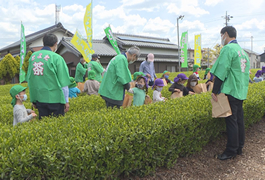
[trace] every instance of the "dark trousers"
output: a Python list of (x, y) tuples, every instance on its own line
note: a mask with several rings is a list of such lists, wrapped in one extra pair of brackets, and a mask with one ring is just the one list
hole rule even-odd
[(226, 117), (225, 121), (226, 121), (227, 141), (226, 149), (224, 153), (228, 155), (234, 155), (236, 154), (238, 149), (241, 148), (243, 148), (245, 139), (245, 130), (243, 116), (243, 100), (239, 100), (229, 95), (228, 96), (228, 100), (231, 108), (232, 114), (231, 116), (227, 117)]
[(39, 119), (40, 119), (45, 116), (53, 116), (58, 117), (60, 115), (64, 115), (64, 109), (65, 105), (64, 104), (56, 103), (44, 103), (36, 102), (36, 106), (39, 112)]
[(111, 107), (112, 108), (117, 107), (119, 110), (121, 106), (116, 104), (111, 103), (105, 100), (107, 108)]

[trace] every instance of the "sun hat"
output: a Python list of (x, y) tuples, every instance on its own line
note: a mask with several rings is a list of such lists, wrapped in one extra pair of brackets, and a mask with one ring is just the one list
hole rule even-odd
[(135, 72), (133, 75), (133, 80), (135, 81), (136, 80), (138, 76), (144, 76), (146, 75), (142, 72)]
[(152, 63), (154, 60), (154, 54), (150, 53), (147, 55), (147, 60), (151, 61)]
[(194, 66), (193, 64), (193, 72), (196, 72), (197, 68), (200, 68), (200, 65), (199, 67), (196, 63)]
[(15, 106), (16, 102), (16, 97), (15, 96), (26, 89), (28, 87), (24, 87), (20, 85), (17, 85), (13, 86), (10, 90), (10, 94), (12, 98), (12, 99), (11, 103), (13, 107)]
[(88, 79), (90, 80), (94, 80), (96, 76), (96, 74), (94, 70), (90, 70), (88, 73)]
[(69, 88), (73, 88), (77, 86), (75, 79), (76, 78), (71, 77), (69, 78), (71, 83), (68, 87)]
[(178, 76), (174, 78), (174, 82), (176, 83), (180, 80), (187, 80), (188, 78), (185, 74), (181, 73), (177, 75)]
[(262, 71), (260, 70), (258, 70), (255, 75), (257, 77), (263, 76), (262, 75)]

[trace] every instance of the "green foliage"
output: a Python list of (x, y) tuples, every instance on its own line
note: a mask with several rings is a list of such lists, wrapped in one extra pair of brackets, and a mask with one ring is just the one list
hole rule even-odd
[(10, 82), (15, 75), (20, 71), (18, 71), (19, 67), (19, 64), (18, 64), (16, 59), (9, 53), (10, 54), (8, 54), (4, 57), (0, 63), (0, 79), (4, 79), (6, 83), (7, 82)]
[(23, 63), (22, 68), (25, 72), (27, 74), (29, 63), (29, 59), (32, 54), (31, 50), (30, 52), (29, 50), (26, 55)]
[[(45, 118), (41, 121), (37, 120), (12, 127), (13, 116), (12, 112), (11, 99), (9, 92), (11, 85), (0, 86), (0, 120), (0, 172), (1, 179), (111, 179), (117, 179), (122, 174), (127, 175), (131, 174), (146, 175), (154, 171), (158, 167), (162, 166), (169, 167), (173, 166), (178, 157), (200, 151), (204, 145), (218, 136), (225, 128), (224, 119), (212, 119), (211, 112), (210, 93), (205, 93), (138, 107), (133, 106), (125, 109), (107, 109), (104, 102), (100, 96), (86, 96), (70, 99), (70, 110), (64, 117), (54, 118)], [(262, 118), (264, 114), (265, 96), (265, 82), (250, 84), (247, 100), (243, 103), (245, 125), (249, 126)], [(163, 97), (169, 97), (168, 86), (164, 87), (162, 93)], [(32, 108), (28, 99), (25, 103), (26, 108)], [(169, 78), (173, 80), (177, 73), (171, 73)], [(193, 72), (187, 72), (188, 76)], [(152, 95), (152, 89), (148, 94)], [(200, 71), (200, 75), (205, 73)]]

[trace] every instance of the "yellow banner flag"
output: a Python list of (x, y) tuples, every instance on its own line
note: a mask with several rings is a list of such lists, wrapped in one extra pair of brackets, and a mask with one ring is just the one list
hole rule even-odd
[(195, 40), (194, 55), (194, 66), (195, 64), (199, 66), (200, 66), (202, 57), (201, 50), (201, 35), (195, 35)]
[(75, 47), (83, 56), (86, 62), (89, 62), (91, 60), (91, 56), (94, 52), (95, 51), (89, 48), (87, 43), (86, 42), (82, 37), (80, 33), (79, 33), (77, 29), (76, 32), (71, 41), (71, 42)]
[(93, 34), (92, 29), (92, 13), (91, 4), (93, 3), (89, 3), (86, 7), (86, 11), (84, 17), (84, 25), (87, 36), (87, 38), (88, 44), (90, 49), (92, 49), (92, 32)]

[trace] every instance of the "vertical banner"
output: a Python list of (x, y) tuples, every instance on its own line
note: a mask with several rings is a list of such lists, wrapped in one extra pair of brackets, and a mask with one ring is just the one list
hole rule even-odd
[(82, 37), (80, 33), (79, 33), (77, 29), (76, 32), (71, 41), (71, 42), (75, 47), (83, 56), (86, 62), (89, 62), (91, 60), (91, 56), (94, 52), (95, 51), (89, 48), (87, 43), (86, 42)]
[(106, 27), (108, 28), (104, 29), (106, 35), (109, 41), (115, 50), (117, 54), (121, 54), (121, 53), (118, 47), (117, 42), (114, 37), (113, 35), (110, 27)]
[(26, 43), (24, 31), (24, 27), (21, 21), (21, 34), (20, 49), (20, 66), (19, 81), (20, 83), (24, 81), (25, 81), (25, 73), (23, 69), (22, 68), (23, 63), (25, 58), (26, 52)]
[(90, 3), (86, 6), (86, 11), (84, 17), (84, 25), (87, 37), (87, 39), (88, 45), (90, 49), (93, 49), (92, 40), (92, 33), (93, 35), (92, 28), (92, 7), (91, 9), (92, 5), (92, 2)]
[(188, 32), (183, 32), (181, 38), (181, 45), (180, 43), (181, 47), (181, 67), (183, 68), (187, 68), (188, 66), (187, 52), (188, 36)]
[(194, 55), (194, 66), (195, 64), (199, 66), (200, 66), (202, 57), (201, 52), (201, 35), (195, 35), (195, 40)]

